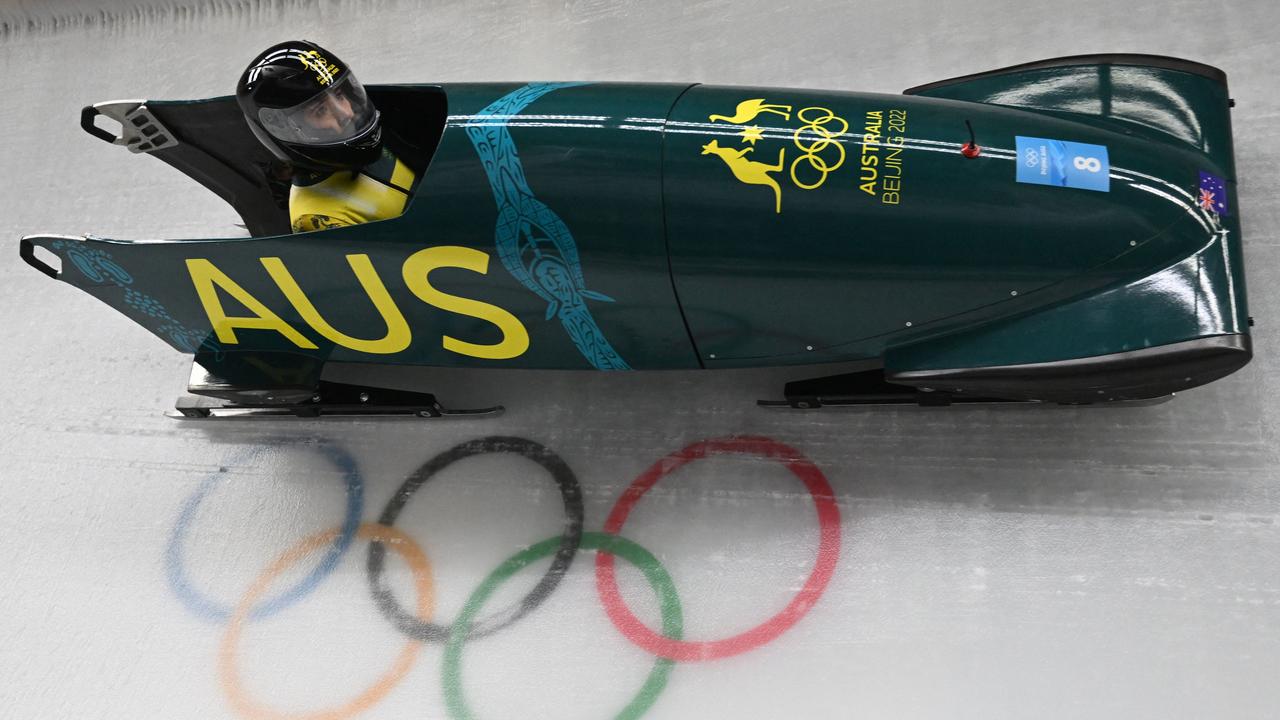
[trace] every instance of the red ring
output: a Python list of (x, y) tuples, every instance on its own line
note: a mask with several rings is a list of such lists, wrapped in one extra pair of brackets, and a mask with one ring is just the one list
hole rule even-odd
[(814, 569), (799, 592), (784, 609), (758, 626), (732, 637), (713, 641), (686, 641), (669, 638), (646, 627), (626, 606), (617, 585), (613, 555), (602, 551), (596, 554), (596, 585), (607, 614), (618, 629), (635, 644), (655, 655), (677, 661), (713, 660), (728, 657), (752, 650), (773, 640), (791, 627), (813, 606), (824, 591), (836, 568), (841, 542), (840, 517), (832, 488), (819, 468), (792, 448), (769, 438), (753, 436), (738, 436), (695, 443), (660, 460), (638, 477), (624, 492), (610, 513), (603, 529), (607, 533), (618, 534), (631, 511), (648, 490), (664, 477), (688, 463), (715, 454), (731, 453), (753, 455), (780, 461), (805, 485), (814, 502), (819, 525), (820, 540)]

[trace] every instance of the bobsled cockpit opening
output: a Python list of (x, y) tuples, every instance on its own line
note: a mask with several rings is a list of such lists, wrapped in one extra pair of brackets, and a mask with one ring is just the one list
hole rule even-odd
[[(102, 103), (84, 109), (81, 120), (82, 129), (101, 140), (126, 147), (132, 152), (150, 154), (179, 170), (226, 201), (238, 213), (251, 237), (290, 235), (289, 195), (294, 171), (290, 164), (276, 157), (252, 134), (233, 96), (194, 101), (159, 101), (131, 100)], [(364, 88), (381, 114), (387, 146), (421, 179), (428, 167), (440, 141), (447, 120), (447, 97), (442, 87), (417, 85), (377, 85)], [(98, 121), (102, 116), (115, 121), (121, 129), (117, 132)]]
[(380, 112), (388, 147), (413, 170), (419, 179), (425, 174), (442, 136), (448, 114), (446, 94), (442, 88), (435, 86), (371, 86), (366, 89), (371, 99)]

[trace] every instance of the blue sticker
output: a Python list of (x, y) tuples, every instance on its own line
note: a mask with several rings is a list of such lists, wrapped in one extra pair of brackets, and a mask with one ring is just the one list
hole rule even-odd
[(1065, 187), (1104, 192), (1109, 192), (1109, 160), (1106, 146), (1032, 137), (1016, 136), (1018, 162), (1016, 178), (1017, 182)]

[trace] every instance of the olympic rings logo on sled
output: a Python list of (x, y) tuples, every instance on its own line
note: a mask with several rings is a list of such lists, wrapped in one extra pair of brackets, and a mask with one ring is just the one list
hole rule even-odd
[[(342, 525), (311, 535), (284, 552), (260, 572), (234, 607), (225, 607), (195, 592), (183, 568), (184, 539), (199, 505), (217, 484), (218, 474), (204, 481), (183, 507), (166, 550), (169, 582), (177, 597), (200, 618), (227, 623), (218, 652), (217, 672), (220, 684), (234, 711), (245, 718), (277, 718), (287, 714), (252, 697), (245, 688), (239, 670), (239, 650), (245, 623), (280, 611), (310, 593), (336, 566), (356, 538), (370, 542), (366, 570), (371, 592), (380, 612), (407, 638), (388, 670), (354, 698), (335, 708), (288, 714), (292, 717), (349, 718), (375, 705), (401, 681), (415, 663), (424, 642), (444, 644), (443, 682), (445, 703), (451, 718), (473, 717), (462, 689), (462, 654), (466, 643), (499, 632), (533, 611), (553, 592), (581, 550), (595, 551), (596, 590), (611, 621), (627, 639), (656, 657), (648, 676), (617, 717), (637, 718), (650, 708), (664, 688), (675, 663), (716, 660), (751, 651), (774, 640), (801, 619), (822, 595), (836, 570), (841, 544), (840, 514), (832, 488), (820, 469), (795, 449), (763, 436), (737, 436), (699, 441), (661, 458), (632, 482), (615, 503), (601, 532), (585, 532), (582, 489), (572, 469), (552, 449), (520, 437), (490, 436), (461, 443), (429, 459), (401, 484), (375, 523), (361, 523), (364, 487), (351, 456), (326, 445), (321, 449), (344, 475), (347, 503)], [(707, 457), (741, 455), (779, 462), (804, 485), (813, 502), (820, 532), (816, 563), (802, 587), (784, 609), (753, 628), (725, 639), (696, 641), (684, 639), (683, 614), (675, 583), (654, 554), (620, 534), (631, 511), (659, 481), (682, 467)], [(541, 466), (556, 484), (565, 510), (564, 532), (516, 552), (481, 581), (451, 624), (434, 619), (435, 589), (429, 557), (411, 536), (393, 525), (417, 492), (444, 469), (466, 458), (497, 453), (515, 453)], [(649, 628), (628, 609), (616, 582), (614, 557), (620, 557), (640, 570), (656, 595), (661, 613), (661, 630)], [(499, 587), (525, 567), (549, 556), (553, 562), (535, 587), (513, 605), (483, 616), (481, 612)], [(411, 611), (400, 606), (384, 579), (386, 547), (401, 556), (411, 572), (416, 598)], [(294, 587), (268, 598), (271, 582), (307, 556), (324, 550), (320, 563)]]

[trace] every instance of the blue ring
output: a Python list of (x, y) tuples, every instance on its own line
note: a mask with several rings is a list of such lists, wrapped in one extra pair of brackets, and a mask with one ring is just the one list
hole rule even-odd
[[(320, 445), (319, 447), (345, 475), (346, 512), (341, 531), (314, 569), (294, 587), (254, 607), (249, 614), (249, 619), (258, 619), (269, 616), (293, 604), (315, 589), (323, 579), (332, 572), (353, 541), (359, 526), (363, 507), (363, 480), (356, 468), (355, 460), (345, 451), (334, 446)], [(186, 534), (202, 501), (222, 480), (222, 474), (213, 474), (204, 480), (194, 494), (186, 501), (176, 523), (165, 551), (165, 563), (170, 587), (187, 608), (198, 616), (211, 621), (226, 621), (232, 616), (233, 608), (208, 598), (193, 586), (188, 578), (183, 560), (183, 551)], [(244, 455), (242, 459), (257, 455), (263, 448), (259, 447)]]

